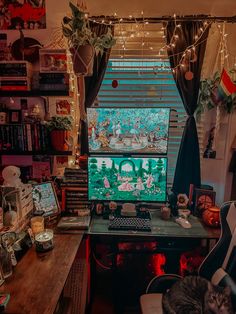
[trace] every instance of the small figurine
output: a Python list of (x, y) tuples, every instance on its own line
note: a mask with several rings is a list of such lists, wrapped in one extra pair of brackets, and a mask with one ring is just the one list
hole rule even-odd
[(178, 194), (177, 199), (177, 205), (178, 209), (187, 209), (189, 200), (186, 194)]

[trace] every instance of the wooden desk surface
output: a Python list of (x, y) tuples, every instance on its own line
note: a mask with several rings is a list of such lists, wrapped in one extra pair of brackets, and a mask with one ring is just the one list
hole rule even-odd
[(44, 254), (37, 254), (33, 246), (20, 261), (15, 268), (11, 277), (7, 278), (4, 284), (0, 288), (0, 292), (10, 293), (11, 297), (6, 309), (6, 313), (17, 314), (53, 314), (65, 283), (83, 236), (82, 234), (56, 234), (54, 237), (54, 249)]
[(211, 239), (218, 239), (220, 235), (220, 228), (209, 228), (202, 224), (200, 220), (196, 217), (190, 216), (189, 220), (192, 225), (192, 228), (186, 229), (180, 226), (172, 219), (165, 221), (160, 218), (160, 211), (154, 211), (150, 213), (152, 217), (151, 221), (152, 231), (150, 232), (136, 231), (108, 230), (109, 221), (104, 219), (100, 216), (93, 216), (88, 233), (92, 235), (109, 235), (120, 236), (122, 235), (135, 237), (133, 236), (141, 237), (139, 236), (150, 237), (155, 237), (186, 238)]

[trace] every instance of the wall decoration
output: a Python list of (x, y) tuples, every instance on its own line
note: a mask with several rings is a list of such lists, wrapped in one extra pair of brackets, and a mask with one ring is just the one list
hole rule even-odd
[(202, 189), (195, 188), (195, 213), (197, 216), (201, 216), (204, 210), (205, 210), (215, 205), (215, 198), (216, 192), (212, 190)]
[(22, 1), (18, 0), (13, 1), (9, 0), (0, 0), (0, 30), (15, 29), (42, 29), (46, 28), (46, 19), (45, 0), (26, 0)]
[(63, 115), (70, 115), (71, 111), (71, 106), (70, 102), (66, 99), (56, 99), (56, 114)]
[(40, 72), (46, 72), (52, 73), (50, 72), (66, 73), (67, 71), (67, 54), (66, 49), (40, 49), (39, 53), (40, 67)]

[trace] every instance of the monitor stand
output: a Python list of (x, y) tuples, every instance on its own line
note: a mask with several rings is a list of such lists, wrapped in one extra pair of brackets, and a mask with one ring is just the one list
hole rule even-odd
[(137, 215), (136, 207), (135, 204), (131, 203), (124, 203), (123, 205), (122, 203), (121, 216), (125, 216), (134, 217)]

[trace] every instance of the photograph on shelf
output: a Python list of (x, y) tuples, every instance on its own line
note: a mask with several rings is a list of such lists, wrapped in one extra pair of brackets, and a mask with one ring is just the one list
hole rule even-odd
[(54, 176), (61, 177), (64, 175), (65, 168), (68, 167), (68, 156), (55, 156), (53, 162), (53, 171), (52, 175)]
[(66, 50), (64, 49), (40, 49), (39, 53), (40, 67), (40, 72), (54, 72), (62, 73), (67, 72), (67, 57)]
[(21, 114), (22, 116), (21, 110), (10, 110), (9, 113), (9, 122), (12, 123), (21, 123)]
[(70, 115), (71, 113), (71, 105), (68, 99), (56, 99), (56, 114), (61, 115)]

